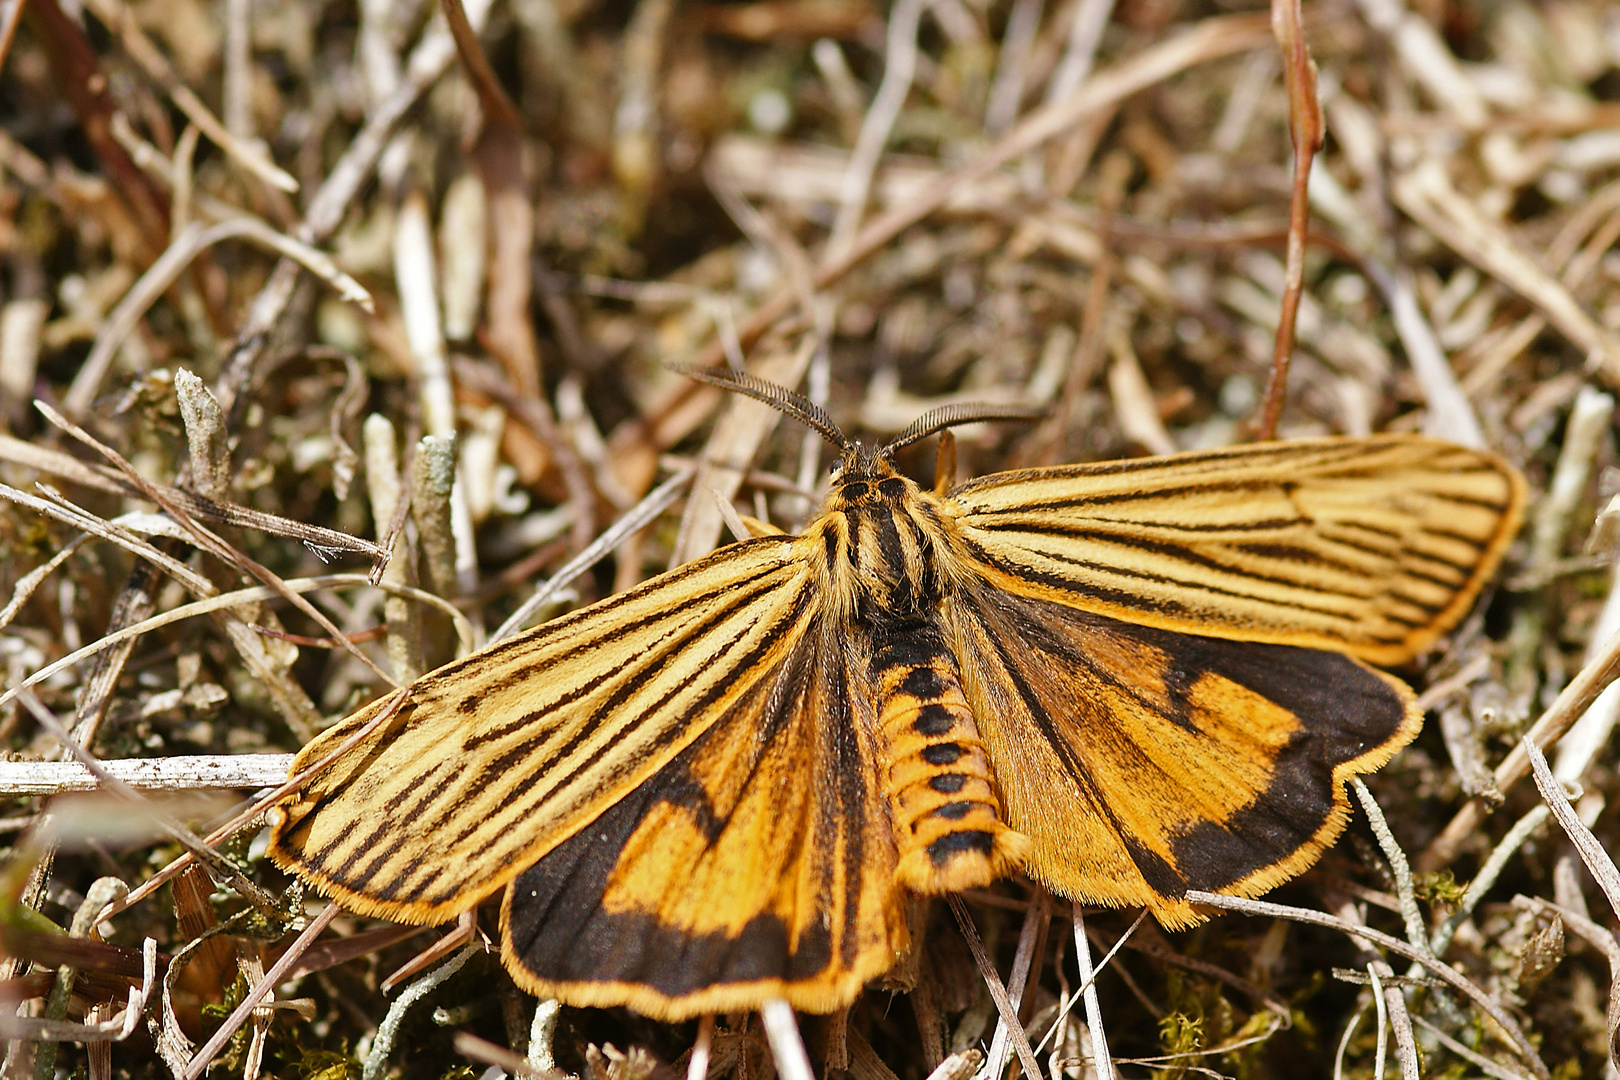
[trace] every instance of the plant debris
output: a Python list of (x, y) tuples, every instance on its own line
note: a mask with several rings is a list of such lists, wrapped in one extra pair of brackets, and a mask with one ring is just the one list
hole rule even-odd
[[(1043, 0), (530, 0), (379, 4), (33, 0), (0, 5), (0, 837), (0, 985), (5, 1077), (647, 1077), (849, 1077), (1096, 1076), (1100, 1046), (1123, 1077), (1598, 1076), (1620, 1064), (1615, 721), (1620, 619), (1610, 502), (1619, 494), (1613, 394), (1620, 369), (1620, 11), (1604, 0), (1322, 0), (1309, 6)], [(722, 362), (807, 394), (854, 434), (884, 440), (929, 408), (961, 401), (1045, 410), (1044, 420), (962, 429), (960, 474), (1225, 445), (1255, 437), (1414, 430), (1496, 450), (1530, 479), (1533, 511), (1494, 596), (1407, 676), (1433, 717), (1418, 740), (1364, 786), (1348, 836), (1303, 879), (1188, 932), (1168, 933), (1133, 911), (1074, 910), (1021, 880), (918, 910), (915, 952), (843, 1016), (735, 1015), (679, 1024), (532, 1001), (487, 951), (490, 912), (433, 930), (365, 921), (304, 893), (263, 858), (263, 821), (294, 750), (357, 705), (504, 632), (631, 585), (726, 542), (746, 515), (791, 531), (817, 506), (826, 457), (817, 435), (668, 369)], [(1284, 397), (1267, 396), (1276, 357), (1290, 363)]]

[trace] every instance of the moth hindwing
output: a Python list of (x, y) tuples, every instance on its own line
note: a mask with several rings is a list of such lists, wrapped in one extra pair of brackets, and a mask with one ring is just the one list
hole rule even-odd
[(843, 450), (826, 505), (801, 534), (748, 539), (435, 671), (334, 726), (297, 756), (295, 773), (354, 742), (280, 810), (270, 847), (274, 860), (354, 911), (418, 924), (445, 921), (501, 890), (502, 958), (520, 986), (577, 1005), (624, 1005), (663, 1019), (755, 1007), (771, 996), (823, 1013), (845, 1005), (907, 949), (909, 897), (977, 887), (1017, 871), (1080, 902), (1145, 906), (1171, 928), (1202, 918), (1183, 898), (1191, 888), (1253, 897), (1308, 868), (1345, 826), (1347, 778), (1382, 766), (1422, 724), (1410, 689), (1369, 664), (1398, 665), (1431, 646), (1472, 604), (1520, 523), (1523, 480), (1497, 457), (1422, 438), (1395, 436), (1262, 444), (1158, 458), (993, 474), (952, 488), (922, 489), (893, 468), (892, 447), (958, 421), (925, 418), (892, 446), (875, 451), (845, 439), (821, 412), (804, 415)]

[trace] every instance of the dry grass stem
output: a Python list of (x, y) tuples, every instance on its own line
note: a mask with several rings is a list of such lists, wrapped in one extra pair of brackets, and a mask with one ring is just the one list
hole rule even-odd
[(794, 1012), (787, 1002), (780, 999), (769, 999), (764, 1004), (760, 1012), (778, 1074), (786, 1080), (815, 1080), (815, 1076), (796, 1021)]
[[(1601, 693), (1620, 676), (1620, 631), (1606, 639), (1597, 655), (1580, 670), (1526, 734), (1524, 742), (1515, 747), (1494, 770), (1493, 781), (1497, 792), (1505, 792), (1530, 770), (1530, 758), (1526, 744), (1540, 748), (1554, 745), (1591, 706)], [(1414, 863), (1420, 871), (1431, 871), (1445, 865), (1455, 857), (1461, 845), (1478, 827), (1486, 812), (1484, 804), (1476, 798), (1464, 806)]]
[[(1091, 1063), (1099, 1080), (1112, 1080), (1115, 1074), (1114, 1065), (1108, 1046), (1102, 1015), (1101, 999), (1095, 985), (1095, 972), (1091, 963), (1090, 950), (1080, 905), (1076, 904), (1072, 910), (1072, 916), (1081, 986), (1077, 990), (1085, 1005), (1086, 1021), (1091, 1043)], [(1102, 959), (1105, 967), (1113, 951)]]
[(336, 904), (330, 904), (310, 922), (276, 963), (265, 974), (258, 984), (250, 988), (242, 1001), (210, 1039), (191, 1058), (179, 1080), (197, 1080), (214, 1060), (217, 1053), (242, 1025), (257, 1006), (271, 994), (284, 976), (300, 958), (303, 952), (328, 926), (341, 910)]
[(1282, 55), (1293, 159), (1286, 261), (1286, 277), (1272, 358), (1272, 365), (1257, 432), (1259, 439), (1275, 438), (1281, 418), (1293, 352), (1297, 318), (1304, 287), (1304, 257), (1309, 214), (1308, 191), (1313, 162), (1325, 139), (1325, 125), (1316, 84), (1316, 67), (1306, 43), (1299, 0), (1272, 0), (1272, 28)]
[[(1037, 950), (1044, 941), (1051, 908), (1051, 897), (1041, 890), (1026, 910), (1006, 988), (1007, 996), (1016, 1014), (1021, 1009), (1024, 993)], [(1001, 1075), (1007, 1064), (1010, 1042), (1008, 1027), (1004, 1017), (999, 1017), (986, 1058), (985, 1067), (990, 1075)]]
[(142, 954), (144, 970), (140, 984), (130, 988), (127, 1004), (120, 1012), (103, 1020), (87, 1023), (79, 1023), (55, 1019), (14, 1016), (0, 1016), (0, 1036), (10, 1040), (72, 1042), (88, 1044), (112, 1041), (122, 1041), (134, 1033), (146, 1009), (156, 975), (157, 943), (148, 937), (143, 944)]
[(267, 159), (261, 148), (244, 143), (223, 126), (191, 88), (182, 83), (158, 49), (142, 30), (128, 6), (118, 0), (96, 0), (89, 7), (109, 30), (119, 35), (126, 50), (144, 68), (151, 79), (168, 89), (175, 104), (195, 126), (209, 136), (236, 163), (255, 177), (285, 192), (296, 192), (299, 188), (296, 179)]
[[(1423, 953), (1431, 952), (1429, 934), (1415, 894), (1413, 876), (1405, 853), (1394, 836), (1380, 806), (1364, 782), (1358, 777), (1351, 781), (1350, 786), (1367, 816), (1376, 840), (1384, 854), (1395, 883), (1397, 899), (1408, 942)], [(1409, 979), (1422, 977), (1421, 966), (1415, 966), (1408, 974)], [(1386, 970), (1385, 975), (1394, 974)]]
[(370, 1049), (363, 1062), (362, 1080), (380, 1080), (388, 1066), (388, 1059), (394, 1048), (400, 1027), (408, 1010), (463, 967), (467, 961), (483, 951), (482, 944), (473, 944), (405, 987), (392, 1002), (386, 1015), (378, 1027)]
[(1526, 1080), (1525, 1074), (1509, 1069), (1477, 1053), (1448, 1035), (1444, 1031), (1420, 1017), (1414, 1017), (1414, 1022), (1427, 1036), (1431, 1037), (1439, 1044), (1481, 1070), (1484, 1074), (1497, 1080)]
[(137, 813), (146, 815), (173, 839), (185, 847), (191, 856), (207, 865), (212, 871), (232, 884), (244, 898), (264, 912), (276, 912), (276, 903), (263, 889), (243, 875), (239, 869), (212, 849), (207, 841), (106, 769), (77, 743), (69, 732), (31, 691), (24, 690), (19, 698), (35, 720), (60, 742), (99, 783), (100, 787), (119, 797)]
[(1544, 756), (1536, 745), (1527, 738), (1525, 742), (1525, 751), (1530, 761), (1535, 782), (1553, 815), (1574, 844), (1582, 860), (1603, 891), (1616, 915), (1620, 917), (1620, 872), (1603, 846), (1575, 813), (1568, 798), (1561, 790)]
[[(278, 785), (285, 779), (292, 755), (282, 754), (183, 756), (155, 759), (104, 760), (99, 763), (107, 776), (133, 789), (172, 790), (211, 788), (238, 790), (263, 788)], [(0, 762), (0, 794), (7, 796), (40, 795), (99, 790), (102, 785), (100, 779), (84, 765), (76, 762)]]
[[(995, 1005), (997, 1016), (1020, 1063), (1029, 1076), (1040, 1075), (1038, 1064), (1018, 1016), (1017, 1006), (1012, 1001), (987, 953), (969, 912), (959, 897), (949, 896), (948, 903)], [(992, 1064), (987, 1057), (986, 1066)]]
[(677, 472), (651, 492), (585, 549), (561, 568), (511, 615), (491, 636), (491, 641), (498, 641), (521, 629), (579, 575), (584, 573), (673, 504), (692, 479), (692, 471)]
[(1448, 965), (1425, 959), (1426, 952), (1380, 932), (1322, 913), (1261, 901), (1243, 899), (1190, 890), (1188, 901), (1252, 915), (1288, 919), (1336, 929), (1357, 939), (1389, 950), (1416, 962), (1423, 963), (1437, 976), (1467, 996), (1498, 1025), (1518, 1054), (1539, 1077), (1550, 1077), (1550, 1073), (1524, 1035), (1518, 1024), (1482, 989)]

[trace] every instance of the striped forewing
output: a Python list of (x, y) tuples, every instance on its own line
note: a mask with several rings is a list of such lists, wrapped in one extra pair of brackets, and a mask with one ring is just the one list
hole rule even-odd
[[(789, 655), (815, 617), (819, 600), (792, 538), (771, 537), (739, 544), (434, 672), (399, 692), (404, 699), (392, 717), (307, 785), (273, 835), (275, 855), (357, 912), (429, 923), (450, 917), (501, 885), (664, 766)], [(360, 712), (306, 747), (295, 763), (295, 771), (319, 760), (395, 700), (398, 694)]]
[(1134, 622), (1180, 632), (1344, 650), (1378, 664), (1399, 663), (1428, 646), (1467, 609), (1516, 531), (1522, 510), (1523, 482), (1512, 469), (1490, 454), (1418, 437), (1384, 436), (1362, 439), (1268, 443), (1149, 459), (999, 473), (959, 486), (949, 494), (972, 569), (1006, 590)]

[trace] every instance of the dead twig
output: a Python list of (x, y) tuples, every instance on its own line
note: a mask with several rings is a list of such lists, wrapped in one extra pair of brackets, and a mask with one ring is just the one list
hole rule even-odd
[(1520, 1058), (1531, 1067), (1536, 1076), (1549, 1080), (1551, 1074), (1517, 1023), (1510, 1015), (1483, 990), (1449, 965), (1426, 958), (1426, 952), (1388, 935), (1364, 926), (1354, 925), (1324, 913), (1262, 901), (1227, 896), (1190, 889), (1185, 896), (1188, 902), (1261, 917), (1289, 919), (1337, 930), (1370, 945), (1375, 945), (1425, 965), (1426, 969), (1465, 995), (1496, 1023)]
[(1309, 214), (1307, 191), (1312, 164), (1325, 139), (1325, 126), (1316, 84), (1316, 70), (1304, 34), (1299, 0), (1272, 0), (1272, 28), (1283, 57), (1284, 79), (1288, 98), (1290, 140), (1294, 154), (1287, 251), (1286, 282), (1276, 336), (1272, 367), (1256, 436), (1263, 440), (1274, 439), (1286, 397), (1287, 379), (1294, 343), (1295, 323), (1303, 287), (1305, 245)]

